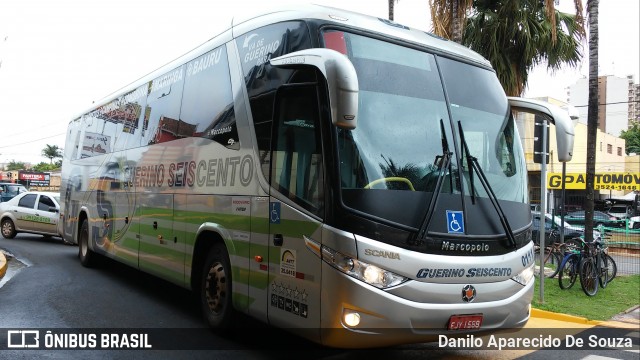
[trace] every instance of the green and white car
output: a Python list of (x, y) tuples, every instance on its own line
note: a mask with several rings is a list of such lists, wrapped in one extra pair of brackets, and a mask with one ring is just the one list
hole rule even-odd
[(37, 234), (41, 234), (47, 237), (56, 236), (60, 236), (57, 227), (60, 210), (59, 201), (60, 197), (58, 193), (50, 192), (26, 192), (20, 194), (9, 201), (0, 203), (0, 226), (2, 236), (7, 239), (12, 239), (20, 232)]

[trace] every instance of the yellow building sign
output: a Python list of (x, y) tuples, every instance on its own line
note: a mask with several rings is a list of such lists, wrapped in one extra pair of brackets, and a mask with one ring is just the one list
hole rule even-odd
[[(594, 190), (616, 190), (620, 191), (629, 190), (640, 190), (640, 173), (598, 173), (594, 175)], [(582, 190), (586, 189), (586, 173), (567, 173), (565, 176), (565, 189), (569, 189)], [(547, 173), (547, 185), (549, 189), (562, 189), (562, 173)]]

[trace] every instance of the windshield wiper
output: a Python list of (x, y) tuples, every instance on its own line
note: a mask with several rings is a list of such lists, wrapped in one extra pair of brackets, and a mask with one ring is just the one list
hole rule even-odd
[(464, 135), (464, 132), (460, 121), (458, 121), (459, 133), (463, 148), (462, 151), (466, 159), (469, 172), (469, 179), (471, 190), (472, 203), (475, 204), (475, 187), (473, 175), (474, 170), (478, 175), (479, 179), (500, 219), (500, 221), (507, 236), (507, 239), (511, 247), (517, 247), (514, 235), (507, 218), (499, 203), (497, 198), (476, 158), (470, 154)]
[(436, 164), (440, 159), (439, 164), (440, 167), (436, 184), (431, 201), (422, 222), (416, 237), (416, 239), (424, 239), (438, 201), (440, 192), (444, 182), (444, 175), (449, 168), (453, 154), (449, 149), (449, 147), (445, 132), (444, 124), (442, 119), (440, 119), (441, 136), (443, 155), (436, 157)]

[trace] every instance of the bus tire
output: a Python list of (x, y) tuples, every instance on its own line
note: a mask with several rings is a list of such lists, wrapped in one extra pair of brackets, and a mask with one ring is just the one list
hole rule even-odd
[(97, 255), (89, 248), (89, 237), (88, 222), (85, 218), (82, 223), (80, 229), (78, 242), (79, 248), (78, 256), (82, 265), (89, 268), (96, 266), (96, 259)]
[(231, 268), (228, 253), (225, 247), (222, 243), (216, 243), (211, 248), (204, 263), (200, 287), (200, 297), (203, 314), (211, 328), (216, 329), (224, 329), (229, 327), (233, 315), (233, 311), (231, 297), (232, 284), (231, 279)]

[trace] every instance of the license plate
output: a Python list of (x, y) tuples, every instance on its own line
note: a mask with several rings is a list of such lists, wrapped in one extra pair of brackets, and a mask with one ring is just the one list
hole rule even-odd
[(481, 326), (483, 318), (483, 314), (477, 314), (473, 315), (454, 315), (450, 317), (448, 324), (448, 330), (458, 330), (479, 329)]

